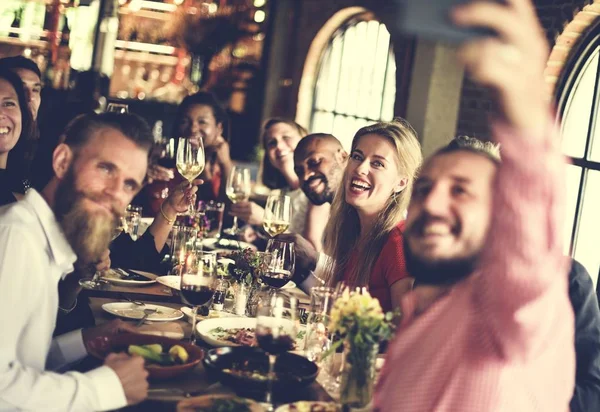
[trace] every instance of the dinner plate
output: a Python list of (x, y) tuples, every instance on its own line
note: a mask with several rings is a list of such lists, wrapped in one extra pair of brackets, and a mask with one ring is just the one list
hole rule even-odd
[(246, 242), (235, 240), (227, 239), (207, 238), (202, 241), (202, 246), (210, 250), (219, 251), (228, 251), (228, 252), (250, 248), (253, 250), (257, 250), (256, 246)]
[[(239, 329), (246, 328), (254, 330), (256, 327), (256, 318), (240, 317), (232, 317), (228, 318), (220, 318), (208, 319), (198, 322), (196, 326), (196, 332), (204, 341), (210, 345), (217, 347), (234, 347), (242, 345), (226, 340), (226, 337), (232, 329)], [(304, 338), (306, 331), (305, 325), (300, 325), (295, 342), (296, 350), (303, 350), (304, 346)]]
[(336, 404), (332, 402), (305, 401), (300, 401), (293, 403), (282, 405), (275, 410), (275, 412), (309, 412), (315, 410), (322, 412), (339, 412), (341, 411), (340, 407)]
[(180, 276), (176, 275), (169, 275), (165, 276), (160, 276), (155, 279), (159, 283), (176, 290), (180, 290)]
[(153, 284), (157, 282), (156, 277), (158, 277), (154, 274), (147, 272), (135, 270), (129, 270), (129, 272), (136, 273), (148, 279), (146, 280), (130, 280), (123, 276), (113, 269), (111, 269), (107, 275), (102, 276), (102, 278), (115, 285), (120, 286), (131, 286), (136, 287), (147, 286)]
[(222, 318), (208, 319), (198, 322), (196, 326), (196, 332), (205, 342), (213, 346), (219, 347), (228, 346), (232, 347), (241, 345), (225, 340), (224, 338), (225, 334), (232, 329), (237, 329), (246, 328), (255, 329), (256, 325), (256, 318), (239, 317), (237, 318)]
[[(197, 322), (200, 322), (204, 320), (211, 319), (215, 319), (220, 318), (218, 319), (233, 317), (239, 317), (241, 316), (228, 312), (222, 311), (210, 310), (208, 316), (203, 316), (197, 313)], [(186, 318), (189, 323), (192, 323), (192, 308), (185, 306), (180, 308)]]
[(180, 319), (185, 315), (179, 310), (164, 306), (149, 304), (139, 305), (129, 302), (113, 302), (101, 305), (103, 310), (111, 314), (122, 318), (138, 320), (144, 316), (144, 309), (157, 309), (157, 312), (151, 314), (145, 319), (148, 321), (172, 321)]

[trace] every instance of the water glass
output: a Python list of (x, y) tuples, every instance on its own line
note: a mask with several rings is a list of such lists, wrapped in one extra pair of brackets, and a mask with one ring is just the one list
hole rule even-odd
[(171, 232), (171, 248), (170, 250), (172, 267), (171, 274), (180, 275), (180, 264), (185, 258), (186, 253), (196, 249), (196, 241), (197, 231), (194, 227), (178, 226), (174, 226)]
[(307, 322), (305, 341), (305, 356), (310, 360), (320, 363), (322, 356), (329, 348), (331, 344), (331, 338), (329, 330), (329, 319), (331, 309), (335, 300), (335, 290), (330, 287), (324, 287), (313, 287), (311, 290), (311, 299)]
[(134, 205), (129, 205), (126, 210), (124, 217), (124, 222), (125, 230), (130, 236), (135, 242), (138, 237), (139, 230), (142, 214), (142, 207)]

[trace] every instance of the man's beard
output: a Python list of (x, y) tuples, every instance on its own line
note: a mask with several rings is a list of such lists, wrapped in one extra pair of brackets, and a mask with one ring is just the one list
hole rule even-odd
[(75, 179), (71, 167), (56, 189), (54, 212), (66, 238), (81, 264), (92, 264), (100, 260), (102, 255), (108, 247), (119, 218), (119, 214), (115, 207), (110, 215), (103, 213), (90, 213), (85, 207), (83, 199), (98, 200), (103, 196), (96, 196), (75, 190)]
[[(325, 203), (332, 203), (334, 195), (334, 191), (329, 187), (329, 180), (323, 175), (315, 176), (306, 181), (303, 186), (303, 190), (306, 195), (312, 204), (319, 206)], [(320, 193), (315, 193), (310, 189), (309, 184), (316, 179), (321, 180), (324, 185), (324, 190)]]
[(407, 270), (410, 276), (415, 277), (415, 285), (446, 286), (456, 284), (470, 275), (474, 272), (479, 261), (479, 253), (464, 257), (449, 259), (441, 259), (429, 261), (414, 254), (411, 250), (406, 235), (404, 238), (404, 251)]

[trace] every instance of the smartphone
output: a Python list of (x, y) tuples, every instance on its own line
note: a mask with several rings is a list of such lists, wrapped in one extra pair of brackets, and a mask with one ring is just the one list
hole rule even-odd
[(394, 0), (399, 7), (398, 20), (398, 28), (404, 33), (443, 42), (454, 44), (459, 44), (477, 37), (497, 35), (492, 30), (485, 28), (463, 28), (455, 26), (450, 19), (450, 12), (454, 7), (475, 1), (490, 1), (503, 3), (503, 0)]

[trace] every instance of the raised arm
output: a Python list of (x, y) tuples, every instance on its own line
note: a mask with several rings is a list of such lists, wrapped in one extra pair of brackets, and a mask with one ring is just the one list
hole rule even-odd
[(564, 188), (563, 184), (564, 168), (563, 159), (558, 148), (551, 107), (548, 103), (543, 73), (547, 58), (548, 46), (531, 2), (527, 0), (507, 0), (505, 4), (489, 2), (475, 2), (454, 11), (453, 18), (458, 24), (491, 28), (498, 33), (498, 37), (475, 41), (462, 47), (459, 54), (471, 76), (479, 83), (490, 88), (497, 98), (500, 115), (493, 125), (493, 139), (501, 144), (502, 164), (498, 169), (495, 181), (491, 225), (480, 267), (482, 274), (479, 279), (475, 298), (503, 354), (507, 356), (529, 356), (542, 346), (545, 339), (550, 338), (549, 329), (556, 328), (552, 333), (572, 333), (573, 319), (567, 295), (567, 266), (563, 254), (562, 233)]

